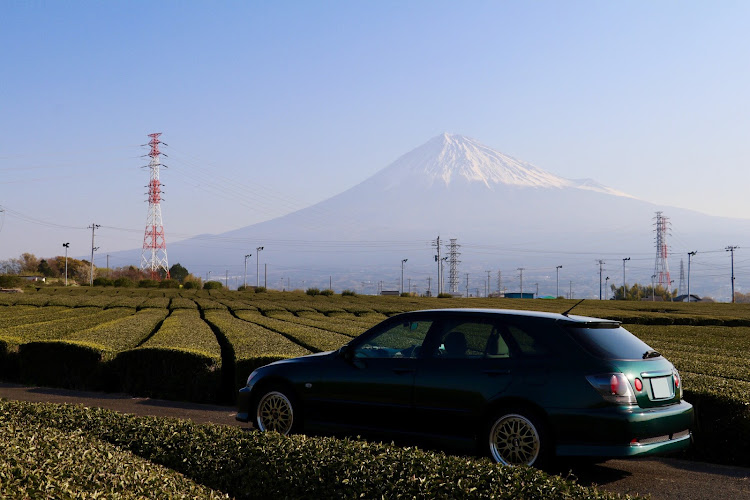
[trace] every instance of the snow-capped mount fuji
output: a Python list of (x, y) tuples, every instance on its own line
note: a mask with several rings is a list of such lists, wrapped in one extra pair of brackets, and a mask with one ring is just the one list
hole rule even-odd
[[(687, 210), (660, 206), (643, 201), (590, 179), (569, 180), (459, 135), (442, 134), (409, 152), (364, 181), (340, 194), (293, 213), (215, 236), (195, 238), (169, 245), (170, 259), (198, 272), (212, 270), (210, 262), (230, 271), (241, 255), (258, 246), (265, 246), (261, 259), (269, 264), (269, 283), (278, 283), (279, 277), (308, 274), (307, 286), (328, 286), (329, 276), (349, 279), (348, 284), (397, 277), (401, 260), (408, 257), (410, 272), (431, 277), (434, 267), (432, 240), (441, 235), (442, 242), (455, 237), (461, 245), (461, 274), (486, 275), (486, 269), (504, 269), (511, 277), (519, 267), (553, 269), (562, 264), (568, 273), (577, 267), (585, 270), (585, 278), (568, 276), (579, 284), (588, 283), (589, 291), (598, 290), (598, 273), (593, 263), (600, 258), (640, 255), (642, 276), (633, 276), (633, 280), (643, 283), (650, 281), (650, 257), (654, 252), (654, 212), (663, 211), (681, 237), (680, 245), (687, 251), (735, 244), (737, 235), (750, 234), (750, 220), (714, 217)], [(319, 273), (319, 282), (312, 280), (312, 271)], [(242, 273), (238, 263), (235, 272)]]
[(406, 154), (378, 173), (374, 179), (379, 181), (387, 188), (396, 188), (407, 182), (423, 187), (442, 186), (449, 187), (453, 184), (463, 184), (480, 183), (491, 189), (498, 185), (540, 188), (577, 188), (623, 196), (629, 196), (601, 185), (590, 179), (578, 180), (566, 179), (541, 169), (527, 162), (519, 160), (488, 147), (473, 139), (464, 136), (445, 133), (432, 139), (423, 145)]

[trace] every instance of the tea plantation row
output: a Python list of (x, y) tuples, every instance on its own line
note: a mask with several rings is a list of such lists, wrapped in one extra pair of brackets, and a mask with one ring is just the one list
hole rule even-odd
[(406, 448), (349, 440), (301, 436), (285, 437), (275, 433), (245, 432), (238, 428), (214, 425), (200, 425), (182, 420), (125, 415), (106, 410), (63, 405), (0, 401), (0, 497), (5, 498), (309, 498), (369, 498), (608, 499), (616, 496), (529, 468), (497, 466), (486, 460), (474, 460)]
[[(231, 402), (251, 370), (274, 360), (337, 348), (386, 317), (403, 311), (440, 307), (478, 307), (525, 308), (561, 312), (576, 304), (572, 301), (511, 300), (507, 299), (429, 299), (412, 297), (332, 296), (311, 296), (301, 293), (268, 293), (180, 290), (120, 290), (89, 288), (44, 288), (24, 294), (0, 294), (0, 377), (25, 383), (105, 390), (123, 390), (133, 394), (202, 402)], [(628, 329), (665, 354), (681, 370), (686, 388), (686, 399), (695, 405), (698, 416), (695, 453), (701, 457), (727, 463), (750, 465), (750, 324), (750, 309), (746, 305), (587, 301), (577, 306), (573, 313), (622, 320)]]

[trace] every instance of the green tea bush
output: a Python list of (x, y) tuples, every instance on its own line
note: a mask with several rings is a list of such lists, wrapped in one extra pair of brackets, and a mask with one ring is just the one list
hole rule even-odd
[(208, 281), (203, 284), (203, 289), (206, 290), (211, 290), (222, 289), (223, 285), (218, 281)]
[(132, 280), (126, 277), (121, 277), (114, 280), (114, 285), (115, 287), (124, 288), (130, 288), (135, 286), (135, 282)]
[(316, 296), (321, 294), (320, 290), (317, 288), (309, 288), (306, 290), (306, 294), (310, 296)]
[(346, 289), (341, 292), (341, 296), (343, 297), (347, 296), (351, 297), (355, 297), (357, 296), (356, 292), (353, 291), (348, 289)]
[(179, 473), (145, 459), (80, 430), (63, 430), (47, 426), (45, 422), (32, 419), (16, 419), (9, 415), (0, 419), (0, 498), (56, 498), (75, 499), (110, 498), (227, 498), (226, 494), (214, 491), (191, 480)]
[(325, 289), (320, 291), (320, 295), (329, 297), (334, 295), (335, 293), (333, 290), (329, 289)]
[[(393, 498), (444, 499), (466, 498), (497, 499), (590, 499), (613, 498), (617, 496), (527, 467), (505, 467), (490, 463), (488, 459), (476, 460), (391, 445), (346, 439), (298, 436), (287, 437), (274, 433), (247, 432), (233, 427), (194, 424), (188, 421), (118, 414), (107, 410), (70, 406), (0, 401), (0, 428), (8, 429), (9, 442), (16, 443), (12, 437), (17, 428), (34, 429), (44, 426), (60, 431), (49, 434), (87, 438), (70, 441), (101, 441), (153, 463), (180, 473), (197, 485), (225, 493), (236, 499), (297, 498)], [(54, 464), (69, 463), (69, 456), (84, 456), (74, 452), (66, 453), (67, 445), (48, 461), (36, 461), (35, 471), (42, 469), (55, 479), (69, 476), (73, 484), (97, 470), (85, 468), (86, 460), (77, 460), (85, 469), (80, 472), (70, 467), (58, 472)], [(165, 473), (165, 484), (174, 485), (170, 470), (154, 467), (145, 477)], [(92, 443), (90, 449), (96, 461), (101, 453)], [(111, 469), (103, 463), (99, 470), (107, 474)], [(112, 456), (113, 464), (121, 463), (121, 456)], [(146, 488), (154, 483), (146, 481)]]
[(105, 370), (101, 363), (102, 353), (98, 348), (82, 344), (59, 341), (25, 343), (19, 346), (18, 355), (20, 371), (20, 379), (23, 384), (80, 389), (113, 390), (113, 378)]
[(143, 347), (119, 353), (111, 363), (124, 391), (134, 395), (168, 399), (209, 403), (218, 401), (221, 381), (220, 365), (216, 359), (201, 353), (179, 349), (161, 348), (147, 348)]

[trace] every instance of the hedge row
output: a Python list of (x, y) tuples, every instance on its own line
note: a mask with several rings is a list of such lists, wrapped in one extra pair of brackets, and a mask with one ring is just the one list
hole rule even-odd
[(237, 317), (252, 323), (257, 324), (266, 328), (282, 334), (293, 339), (301, 345), (313, 352), (327, 351), (337, 349), (351, 340), (350, 337), (326, 330), (292, 323), (270, 317), (266, 317), (257, 312), (249, 311), (237, 311)]
[[(0, 429), (10, 436), (20, 428), (41, 436), (49, 430), (54, 442), (52, 452), (40, 451), (42, 459), (33, 466), (32, 479), (48, 474), (53, 485), (64, 484), (66, 477), (71, 483), (106, 494), (106, 488), (119, 488), (143, 471), (145, 497), (167, 497), (194, 494), (213, 498), (218, 490), (236, 499), (273, 498), (393, 498), (588, 499), (619, 498), (614, 495), (527, 467), (503, 467), (484, 460), (469, 459), (396, 446), (349, 440), (299, 436), (285, 437), (275, 433), (246, 432), (238, 428), (196, 424), (186, 421), (119, 414), (106, 410), (73, 406), (0, 401)], [(25, 491), (16, 486), (23, 471), (10, 468), (10, 474), (0, 475), (0, 485), (12, 493)], [(87, 465), (88, 459), (74, 463), (73, 457), (86, 455), (87, 446), (91, 446), (90, 457), (98, 466), (106, 451), (121, 450), (120, 454), (105, 455), (112, 462), (97, 468)], [(134, 456), (162, 467), (145, 470)], [(24, 452), (12, 448), (7, 454), (13, 460)], [(123, 475), (119, 480), (112, 472), (122, 466)], [(180, 482), (175, 472), (182, 474), (187, 480)]]
[(2, 419), (0, 423), (0, 498), (58, 498), (75, 499), (110, 498), (229, 498), (226, 494), (214, 491), (189, 479), (175, 471), (142, 458), (113, 444), (76, 430), (65, 431), (49, 427), (38, 421), (9, 422)]
[(126, 308), (117, 308), (105, 310), (91, 308), (82, 312), (73, 319), (66, 315), (55, 315), (56, 319), (52, 319), (41, 322), (29, 323), (3, 329), (0, 333), (0, 338), (10, 342), (14, 342), (18, 344), (31, 341), (60, 340), (77, 331), (120, 318), (135, 314), (135, 310)]
[(290, 312), (286, 311), (284, 312), (277, 312), (269, 314), (270, 317), (302, 325), (309, 326), (334, 332), (353, 338), (363, 333), (366, 329), (355, 323), (338, 317), (328, 317), (316, 312), (301, 312), (296, 316)]

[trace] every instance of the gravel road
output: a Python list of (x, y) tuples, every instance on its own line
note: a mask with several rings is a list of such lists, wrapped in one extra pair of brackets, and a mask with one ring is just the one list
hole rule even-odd
[[(594, 466), (577, 467), (572, 471), (582, 485), (597, 485), (603, 490), (625, 494), (650, 495), (655, 500), (681, 500), (694, 499), (733, 500), (750, 499), (750, 469), (665, 458), (610, 460)], [(35, 387), (28, 387), (0, 382), (0, 398), (25, 401), (78, 404), (89, 407), (101, 407), (124, 413), (143, 415), (185, 418), (195, 422), (237, 426), (244, 425), (234, 419), (235, 409), (231, 407), (178, 402), (134, 397), (124, 394), (99, 393)]]

